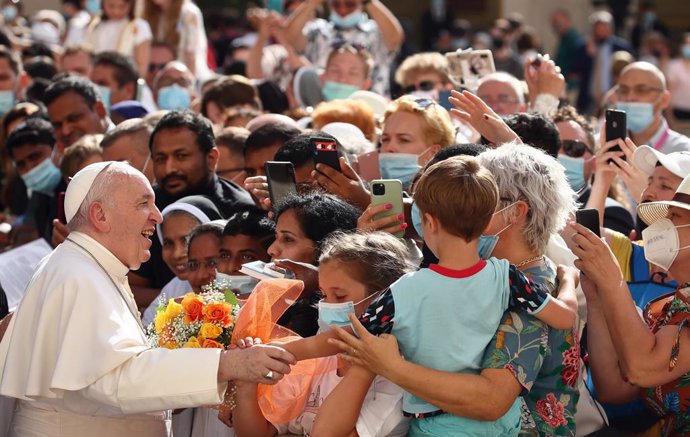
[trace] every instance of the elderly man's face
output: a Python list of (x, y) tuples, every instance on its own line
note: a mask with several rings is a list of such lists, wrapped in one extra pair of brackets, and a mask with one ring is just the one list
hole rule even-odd
[(61, 63), (61, 71), (66, 72), (71, 72), (90, 79), (92, 69), (90, 56), (85, 52), (79, 51), (74, 53), (63, 56)]
[(11, 67), (9, 61), (5, 58), (0, 58), (0, 91), (11, 91), (16, 92), (18, 87), (18, 76), (14, 72)]
[(652, 73), (648, 71), (636, 68), (630, 68), (620, 75), (618, 85), (616, 92), (619, 101), (624, 102), (640, 102), (657, 104), (661, 96), (664, 92), (662, 85), (657, 77)]
[(203, 152), (198, 144), (196, 134), (187, 127), (163, 129), (157, 132), (152, 145), (152, 158), (155, 178), (161, 188), (167, 193), (178, 198), (193, 194), (205, 184), (209, 182), (218, 161), (218, 149), (214, 148), (208, 153)]
[(106, 126), (103, 121), (106, 116), (106, 112), (102, 102), (98, 101), (90, 108), (86, 101), (80, 94), (75, 91), (67, 91), (60, 96), (47, 106), (50, 120), (55, 130), (58, 142), (64, 147), (70, 146), (80, 138), (87, 134), (101, 134), (105, 133)]
[(123, 84), (121, 87), (115, 79), (115, 68), (108, 65), (94, 65), (91, 75), (91, 81), (97, 85), (109, 88), (111, 92), (110, 97), (110, 104), (113, 105), (120, 102), (128, 100), (134, 100), (136, 96), (136, 84), (135, 82)]
[(507, 116), (519, 112), (523, 112), (525, 109), (524, 104), (521, 104), (519, 98), (514, 89), (509, 83), (496, 80), (489, 80), (482, 83), (479, 87), (477, 91), (478, 96), (488, 104), (498, 115)]

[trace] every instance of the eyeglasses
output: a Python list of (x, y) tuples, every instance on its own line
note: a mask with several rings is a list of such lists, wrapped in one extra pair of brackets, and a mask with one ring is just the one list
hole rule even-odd
[(633, 93), (637, 96), (644, 97), (648, 96), (653, 93), (663, 92), (662, 88), (655, 87), (651, 87), (644, 85), (640, 85), (632, 87), (621, 85), (617, 86), (615, 91), (616, 95), (620, 98), (627, 98)]
[(168, 64), (164, 63), (157, 64), (153, 63), (150, 63), (148, 67), (148, 72), (152, 73), (156, 72), (160, 70)]
[(430, 81), (423, 81), (416, 84), (411, 85), (403, 89), (404, 93), (409, 94), (413, 92), (418, 90), (425, 91), (429, 91), (433, 90), (436, 86), (438, 82)]
[(218, 265), (218, 260), (214, 258), (215, 259), (211, 259), (204, 261), (192, 261), (188, 262), (187, 266), (189, 271), (195, 272), (199, 270), (202, 265), (207, 269), (216, 269)]
[(577, 158), (581, 157), (587, 152), (594, 154), (590, 147), (585, 143), (581, 141), (577, 140), (562, 140), (561, 144), (564, 154), (570, 157)]
[(330, 46), (334, 50), (348, 50), (356, 52), (364, 51), (368, 50), (367, 46), (362, 44), (345, 40), (337, 40)]

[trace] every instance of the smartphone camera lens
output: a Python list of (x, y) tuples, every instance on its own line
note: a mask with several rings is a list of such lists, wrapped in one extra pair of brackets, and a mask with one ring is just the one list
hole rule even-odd
[(373, 190), (373, 194), (378, 196), (385, 195), (385, 185), (381, 183), (375, 183), (372, 188)]

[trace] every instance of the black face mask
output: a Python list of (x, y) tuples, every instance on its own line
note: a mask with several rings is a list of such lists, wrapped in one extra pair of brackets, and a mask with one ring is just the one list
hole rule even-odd
[(498, 38), (494, 37), (493, 40), (493, 48), (499, 50), (497, 49), (502, 49), (505, 45), (505, 40), (502, 38)]

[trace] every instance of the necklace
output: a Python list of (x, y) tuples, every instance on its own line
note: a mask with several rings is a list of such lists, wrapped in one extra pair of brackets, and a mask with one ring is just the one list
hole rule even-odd
[(531, 258), (526, 259), (520, 262), (515, 265), (516, 268), (519, 268), (530, 263), (540, 260), (543, 260), (543, 255), (539, 255)]

